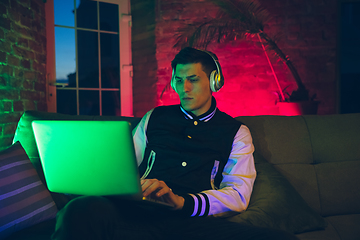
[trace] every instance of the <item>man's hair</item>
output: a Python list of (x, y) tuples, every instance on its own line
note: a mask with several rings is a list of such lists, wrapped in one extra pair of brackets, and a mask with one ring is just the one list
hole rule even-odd
[(217, 70), (216, 63), (215, 65), (214, 59), (218, 60), (217, 56), (213, 53), (208, 51), (204, 51), (189, 47), (186, 47), (179, 52), (171, 62), (171, 66), (175, 72), (176, 68), (176, 65), (179, 64), (200, 63), (202, 64), (203, 70), (207, 75), (210, 79), (210, 75), (213, 70)]

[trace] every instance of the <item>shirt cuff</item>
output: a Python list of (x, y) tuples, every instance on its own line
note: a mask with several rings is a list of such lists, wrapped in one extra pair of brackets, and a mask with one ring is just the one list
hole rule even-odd
[(210, 207), (210, 204), (208, 196), (204, 193), (199, 193), (197, 194), (189, 194), (183, 195), (181, 196), (185, 199), (183, 209), (181, 210), (184, 216), (197, 217), (203, 217), (208, 216)]

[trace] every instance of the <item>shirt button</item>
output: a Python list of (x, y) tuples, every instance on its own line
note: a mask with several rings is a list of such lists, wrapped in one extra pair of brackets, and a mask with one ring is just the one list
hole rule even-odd
[(190, 139), (193, 138), (189, 135), (190, 136), (186, 136)]
[(187, 166), (187, 162), (183, 161), (185, 162), (182, 162), (182, 166), (185, 167)]
[(195, 126), (199, 124), (198, 123), (197, 121), (194, 121), (194, 124)]

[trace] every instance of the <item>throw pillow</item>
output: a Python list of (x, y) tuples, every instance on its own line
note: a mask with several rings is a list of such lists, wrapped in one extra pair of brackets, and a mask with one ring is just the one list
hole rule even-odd
[(311, 208), (307, 204), (300, 195), (280, 172), (277, 171), (272, 164), (266, 162), (261, 159), (257, 159), (262, 163), (256, 163), (257, 175), (250, 202), (247, 210), (235, 216), (229, 218), (230, 221), (249, 224), (261, 227), (274, 228), (290, 232), (296, 234), (319, 229), (323, 229), (327, 226), (327, 222), (316, 212)]
[(45, 220), (53, 218), (56, 216), (57, 210), (56, 206), (49, 192), (39, 179), (37, 173), (24, 150), (18, 141), (7, 149), (0, 152), (0, 240), (19, 230), (36, 224)]

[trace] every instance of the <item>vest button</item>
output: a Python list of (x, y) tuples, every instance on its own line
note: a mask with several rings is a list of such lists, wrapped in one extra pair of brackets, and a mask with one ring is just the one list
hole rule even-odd
[(187, 166), (187, 162), (183, 161), (185, 162), (182, 162), (182, 166), (185, 167)]
[(194, 124), (195, 126), (199, 124), (198, 123), (197, 121), (194, 121)]
[(189, 135), (190, 136), (186, 136), (190, 139), (193, 138)]

